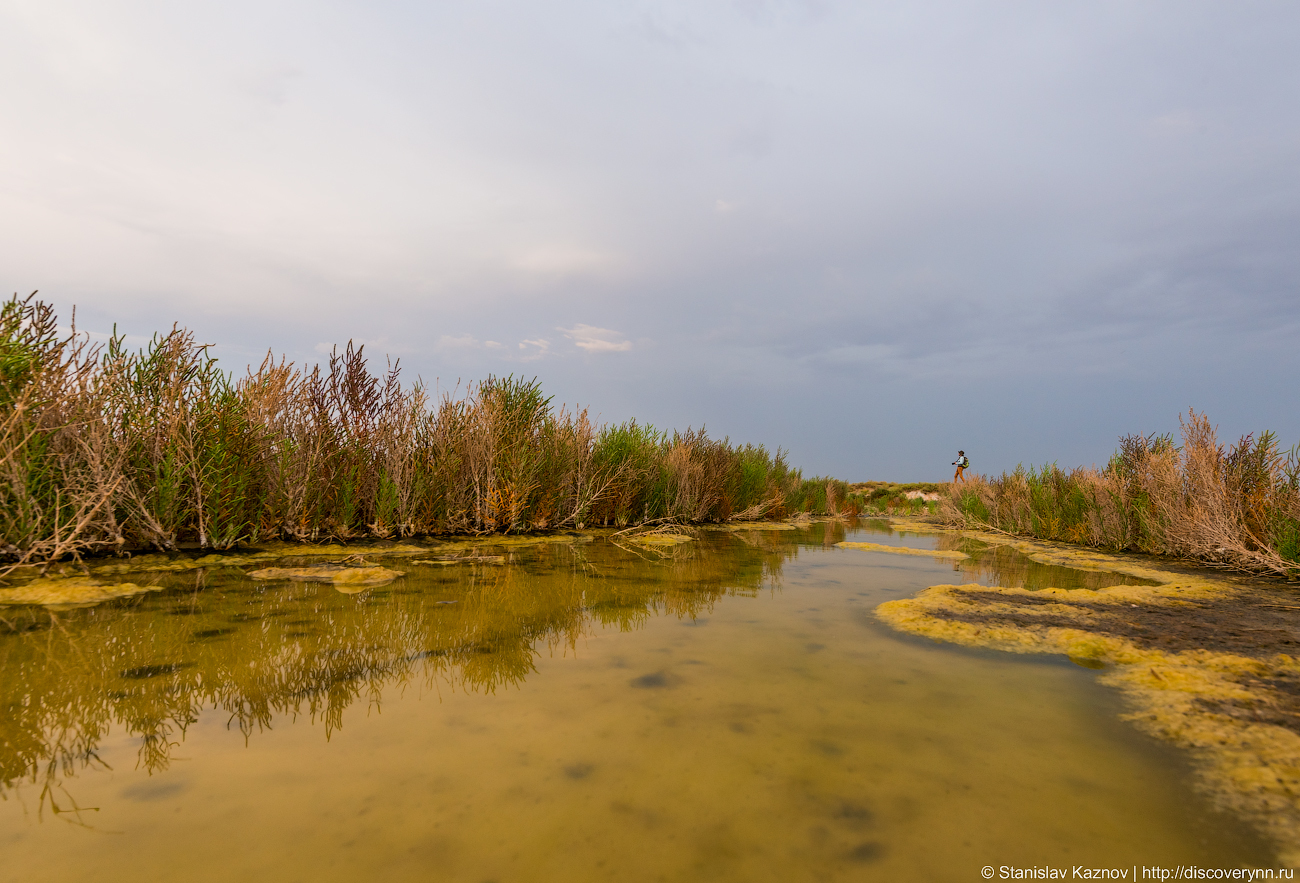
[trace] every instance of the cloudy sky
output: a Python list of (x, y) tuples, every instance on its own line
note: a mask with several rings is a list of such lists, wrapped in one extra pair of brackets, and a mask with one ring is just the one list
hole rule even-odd
[(1225, 437), (1271, 427), (1287, 445), (1300, 441), (1300, 8), (1291, 2), (839, 2), (827, 0), (316, 2), (133, 3), (0, 0), (0, 280), (6, 293), (38, 290), (84, 330), (146, 336), (180, 321), (237, 369), (271, 349), (305, 363), (351, 338), (445, 390), (492, 373), (536, 375), (557, 401), (583, 404), (609, 422), (631, 418), (789, 449), (795, 465), (848, 479), (942, 480), (959, 446), (982, 472), (1056, 460), (1064, 466), (1106, 461), (1121, 433), (1175, 430), (1187, 407), (1206, 411)]

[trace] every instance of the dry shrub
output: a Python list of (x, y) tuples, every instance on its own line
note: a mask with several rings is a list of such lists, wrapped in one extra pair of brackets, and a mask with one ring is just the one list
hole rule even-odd
[(1053, 464), (1036, 470), (1022, 468), (994, 479), (977, 475), (949, 487), (939, 513), (949, 523), (1112, 549), (1189, 558), (1245, 571), (1294, 574), (1300, 567), (1300, 459), (1295, 448), (1288, 455), (1280, 452), (1273, 433), (1245, 437), (1226, 451), (1205, 415), (1191, 411), (1180, 420), (1182, 445), (1176, 447), (1171, 436), (1126, 436), (1106, 469), (1078, 468), (1067, 474)]
[(134, 353), (116, 335), (101, 350), (74, 334), (60, 339), (52, 309), (34, 298), (14, 298), (0, 309), (0, 559), (8, 568), (88, 552), (137, 548), (174, 549), (184, 544), (221, 549), (274, 537), (306, 541), (444, 533), (542, 530), (596, 523), (624, 525), (666, 520), (690, 522), (843, 510), (848, 486), (827, 479), (806, 481), (786, 464), (783, 452), (711, 439), (703, 430), (666, 434), (634, 422), (598, 429), (584, 410), (555, 409), (536, 380), (492, 377), (432, 403), (424, 386), (402, 387), (397, 364), (372, 374), (361, 346), (336, 347), (325, 364), (303, 369), (271, 355), (238, 380), (223, 372), (191, 332), (176, 328)]

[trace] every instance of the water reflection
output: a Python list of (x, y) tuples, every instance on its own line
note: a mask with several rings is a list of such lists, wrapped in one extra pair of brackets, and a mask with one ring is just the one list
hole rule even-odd
[(1153, 581), (1121, 573), (1084, 570), (1034, 561), (1010, 546), (989, 544), (956, 534), (921, 534), (891, 529), (887, 521), (873, 520), (870, 524), (873, 531), (913, 546), (966, 553), (968, 559), (952, 563), (953, 572), (961, 575), (953, 579), (954, 583), (978, 582), (983, 584), (1026, 588), (1032, 590), (1051, 588), (1094, 590), (1114, 585), (1157, 585)]
[[(257, 582), (238, 568), (205, 569), (180, 577), (163, 575), (167, 590), (82, 610), (51, 612), (36, 608), (9, 608), (0, 620), (0, 786), (0, 794), (25, 780), (41, 786), (41, 808), (61, 809), (56, 796), (63, 778), (98, 762), (97, 747), (114, 724), (138, 740), (138, 765), (154, 773), (167, 768), (188, 727), (206, 710), (218, 710), (249, 739), (281, 716), (322, 722), (328, 739), (353, 703), (380, 704), (384, 688), (419, 683), (487, 693), (519, 684), (534, 671), (537, 653), (570, 647), (594, 628), (638, 629), (657, 614), (690, 619), (706, 614), (720, 597), (775, 587), (784, 560), (797, 554), (799, 543), (782, 533), (755, 531), (733, 537), (716, 534), (651, 554), (603, 541), (504, 550), (507, 566), (475, 561), (453, 567), (402, 564), (406, 578), (360, 594), (344, 594), (322, 583)], [(843, 525), (816, 526), (799, 539), (821, 545), (824, 535), (843, 537)], [(707, 554), (699, 547), (723, 544), (728, 554)]]
[[(1189, 862), (1228, 867), (1265, 852), (1209, 813), (1182, 784), (1183, 768), (1120, 722), (1114, 698), (1078, 667), (901, 639), (870, 616), (876, 605), (949, 579), (947, 564), (924, 558), (824, 549), (850, 537), (847, 525), (816, 525), (800, 530), (705, 531), (692, 543), (646, 547), (614, 540), (476, 550), (467, 563), (366, 554), (408, 576), (354, 595), (321, 583), (258, 582), (245, 574), (266, 561), (167, 574), (167, 590), (60, 614), (10, 607), (0, 636), (0, 761), (4, 778), (0, 847), (14, 879), (85, 876), (126, 881), (185, 870), (187, 878), (219, 881), (232, 876), (404, 880), (756, 880), (971, 879), (982, 864)], [(113, 837), (39, 821), (47, 808)], [(872, 534), (879, 542), (931, 546), (936, 539)]]

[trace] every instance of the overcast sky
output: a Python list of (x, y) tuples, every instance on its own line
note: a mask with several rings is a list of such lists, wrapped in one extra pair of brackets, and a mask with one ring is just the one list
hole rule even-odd
[(0, 280), (6, 293), (39, 290), (85, 330), (146, 336), (180, 321), (238, 370), (270, 348), (303, 364), (351, 338), (444, 389), (494, 373), (536, 375), (556, 401), (583, 404), (606, 421), (640, 420), (789, 449), (795, 466), (848, 479), (943, 480), (960, 447), (980, 472), (1055, 461), (1064, 466), (1106, 462), (1120, 433), (1177, 430), (1179, 412), (1205, 410), (1226, 437), (1271, 427), (1288, 446), (1300, 440), (1300, 8), (1295, 2), (858, 2), (756, 0), (483, 2), (122, 3), (0, 2)]

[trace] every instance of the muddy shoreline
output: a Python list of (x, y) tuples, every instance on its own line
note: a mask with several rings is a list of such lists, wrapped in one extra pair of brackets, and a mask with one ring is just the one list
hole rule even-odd
[(1279, 858), (1288, 864), (1300, 862), (1300, 645), (1300, 585), (1279, 580), (1245, 578), (1148, 557), (1109, 554), (1083, 548), (972, 531), (955, 531), (910, 519), (892, 520), (896, 530), (940, 536), (940, 549), (972, 545), (1010, 546), (1039, 563), (1131, 575), (1149, 584), (1111, 586), (1098, 589), (1027, 589), (969, 584), (932, 586), (912, 598), (880, 604), (875, 615), (895, 629), (944, 641), (1011, 652), (1063, 654), (1085, 667), (1098, 669), (1102, 681), (1121, 690), (1129, 712), (1124, 716), (1146, 732), (1191, 752), (1199, 786), (1219, 806), (1243, 816), (1277, 845)]

